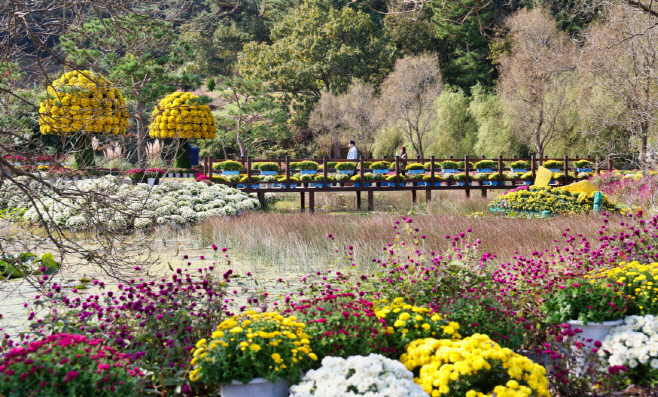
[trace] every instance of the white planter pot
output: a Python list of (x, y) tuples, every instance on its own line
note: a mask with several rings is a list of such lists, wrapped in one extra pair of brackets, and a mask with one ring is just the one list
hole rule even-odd
[(93, 176), (90, 178), (94, 179), (98, 179), (98, 176)]
[(220, 392), (222, 397), (288, 397), (289, 395), (288, 381), (283, 379), (278, 379), (276, 384), (262, 378), (256, 378), (246, 384), (238, 381), (234, 381), (230, 384), (226, 384), (220, 385)]
[(174, 173), (168, 173), (168, 177), (172, 178), (173, 176), (174, 178)]
[(147, 178), (148, 185), (150, 186), (154, 186), (155, 184), (155, 182), (156, 178)]
[[(571, 327), (573, 329), (577, 328), (583, 330), (583, 332), (576, 335), (575, 340), (580, 341), (584, 343), (587, 339), (591, 339), (592, 343), (588, 344), (585, 349), (591, 350), (594, 347), (593, 342), (598, 341), (602, 342), (609, 333), (612, 327), (623, 324), (624, 320), (620, 318), (620, 320), (600, 322), (602, 323), (589, 322), (585, 326), (581, 320), (570, 320), (567, 322)], [(579, 377), (587, 366), (586, 358), (582, 353), (578, 354), (579, 351), (574, 348), (574, 353), (577, 354), (576, 361), (576, 373)]]

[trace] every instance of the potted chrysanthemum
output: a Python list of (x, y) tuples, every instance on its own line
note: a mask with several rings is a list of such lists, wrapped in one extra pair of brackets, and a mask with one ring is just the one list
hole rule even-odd
[(191, 381), (219, 387), (222, 397), (245, 397), (249, 396), (270, 397), (288, 397), (288, 382), (297, 383), (300, 379), (302, 371), (309, 369), (317, 357), (311, 350), (309, 337), (304, 330), (305, 325), (297, 321), (296, 316), (285, 317), (277, 313), (259, 313), (250, 310), (244, 314), (233, 317), (222, 322), (213, 333), (210, 340), (203, 339), (197, 342), (192, 361), (194, 368), (189, 375)]

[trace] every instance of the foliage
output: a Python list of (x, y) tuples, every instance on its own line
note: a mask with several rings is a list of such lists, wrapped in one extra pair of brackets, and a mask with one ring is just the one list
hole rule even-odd
[[(465, 167), (465, 162), (463, 161), (459, 161), (458, 164), (458, 168), (460, 169), (464, 169)], [(471, 170), (471, 171), (475, 169), (474, 163), (471, 161), (469, 161), (469, 170)]]
[(259, 163), (259, 167), (258, 169), (262, 171), (274, 171), (279, 172), (280, 170), (280, 168), (278, 164), (269, 162), (270, 163)]
[(202, 339), (197, 342), (192, 361), (195, 369), (190, 372), (190, 380), (215, 385), (230, 383), (234, 380), (247, 383), (257, 377), (261, 377), (270, 381), (275, 381), (279, 378), (290, 379), (294, 384), (300, 380), (300, 371), (309, 368), (313, 361), (318, 359), (311, 349), (311, 337), (305, 331), (305, 324), (298, 321), (295, 316), (284, 317), (277, 313), (258, 313), (254, 311), (247, 311), (246, 313), (224, 320), (211, 335), (211, 340)]
[(384, 169), (388, 170), (391, 164), (391, 163), (384, 161), (380, 161), (371, 164), (371, 169)]
[(526, 161), (515, 161), (510, 164), (510, 168), (515, 169), (525, 169), (530, 168), (530, 163)]
[(547, 160), (549, 161), (545, 161), (542, 165), (544, 168), (551, 169), (562, 169), (563, 167), (563, 162), (556, 160)]
[(398, 177), (400, 182), (402, 183), (406, 181), (406, 179), (405, 175), (401, 174), (397, 175), (391, 175), (386, 177), (386, 181), (393, 182), (397, 181), (396, 180), (396, 177)]
[(497, 168), (498, 164), (498, 162), (497, 161), (489, 160), (482, 160), (475, 163), (475, 168), (479, 170), (482, 169), (490, 169)]
[(228, 160), (223, 162), (217, 163), (213, 165), (213, 169), (220, 169), (224, 171), (242, 171), (244, 167), (243, 166), (241, 162)]
[(591, 162), (587, 160), (579, 160), (573, 163), (577, 168), (585, 169), (589, 169), (593, 168), (593, 166)]
[(23, 277), (28, 274), (39, 275), (51, 275), (55, 273), (59, 270), (61, 264), (57, 262), (52, 254), (48, 253), (38, 256), (32, 253), (23, 253), (13, 254), (4, 252), (0, 258), (0, 280), (19, 278)]
[(476, 334), (472, 336), (459, 340), (420, 339), (411, 343), (406, 354), (399, 359), (410, 370), (416, 371), (420, 369), (419, 376), (416, 380), (428, 394), (435, 396), (468, 397), (491, 393), (498, 395), (526, 395), (549, 396), (546, 371), (543, 366), (534, 363), (528, 358), (515, 353), (511, 349), (502, 348), (496, 343), (491, 341), (487, 335)]
[(615, 284), (615, 292), (628, 299), (631, 303), (625, 315), (658, 315), (658, 295), (654, 285), (654, 281), (658, 276), (658, 263), (644, 264), (635, 261), (633, 262), (622, 262), (611, 268), (602, 268), (592, 272), (587, 276), (599, 279), (604, 279)]
[(175, 92), (162, 99), (153, 111), (153, 120), (149, 127), (149, 133), (151, 137), (158, 138), (192, 138), (215, 139), (215, 133), (216, 129), (215, 120), (210, 110), (209, 106), (204, 103), (208, 100), (186, 92)]
[(356, 169), (357, 164), (353, 162), (341, 162), (336, 164), (336, 170), (352, 170), (352, 171)]
[(346, 359), (338, 357), (325, 357), (322, 361), (322, 366), (317, 370), (311, 370), (305, 375), (300, 384), (291, 388), (292, 395), (303, 397), (317, 396), (330, 397), (336, 397), (346, 395), (356, 396), (365, 395), (372, 397), (397, 397), (403, 395), (411, 397), (423, 397), (428, 395), (413, 380), (413, 374), (406, 369), (400, 362), (389, 359), (377, 354), (370, 354), (366, 356), (352, 356)]
[(459, 163), (452, 161), (445, 161), (441, 163), (440, 164), (440, 168), (445, 169), (459, 169), (460, 167)]
[[(252, 184), (256, 184), (262, 181), (262, 177), (257, 175), (252, 175), (251, 178), (251, 182)], [(248, 178), (245, 174), (240, 180), (240, 182), (245, 183), (247, 183), (248, 179)]]
[(206, 86), (209, 91), (212, 92), (215, 90), (216, 84), (214, 79), (212, 78), (210, 78), (207, 82)]
[(79, 396), (84, 395), (106, 397), (119, 395), (126, 396), (136, 396), (140, 394), (134, 378), (145, 375), (138, 369), (131, 369), (131, 356), (106, 345), (104, 339), (90, 339), (81, 335), (71, 335), (64, 333), (58, 333), (49, 336), (42, 340), (32, 342), (26, 347), (15, 347), (0, 359), (0, 375), (4, 378), (0, 385), (0, 395), (20, 397), (37, 396)]
[(417, 163), (411, 163), (406, 166), (407, 171), (408, 170), (425, 170), (425, 166), (423, 164)]
[(85, 132), (93, 134), (110, 134), (121, 135), (126, 133), (129, 115), (123, 94), (101, 75), (87, 70), (67, 72), (53, 82), (47, 89), (47, 99), (41, 101), (39, 108), (39, 123), (42, 134), (46, 135), (50, 134), (59, 135)]
[(617, 286), (608, 280), (580, 279), (574, 279), (557, 286), (557, 290), (546, 299), (543, 306), (543, 310), (546, 314), (549, 321), (555, 323), (561, 323), (571, 320), (578, 320), (584, 322), (598, 322), (618, 320), (626, 314), (630, 306), (626, 297), (617, 294)]
[(311, 161), (302, 161), (304, 162), (299, 162), (295, 168), (299, 170), (317, 170), (319, 167), (318, 163)]
[(485, 181), (483, 180), (488, 180), (490, 174), (488, 173), (478, 172), (477, 174), (473, 176), (473, 179), (476, 180)]

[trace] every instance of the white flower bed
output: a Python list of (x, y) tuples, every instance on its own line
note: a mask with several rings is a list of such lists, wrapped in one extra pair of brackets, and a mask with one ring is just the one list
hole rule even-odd
[(658, 318), (652, 315), (644, 316), (629, 316), (624, 319), (624, 324), (612, 328), (609, 335), (603, 341), (599, 354), (603, 356), (607, 356), (604, 350), (609, 352), (608, 360), (611, 366), (619, 366), (623, 365), (627, 367), (631, 370), (639, 366), (647, 366), (653, 369), (658, 369)]
[(112, 227), (124, 227), (132, 221), (136, 229), (146, 228), (154, 224), (172, 223), (181, 225), (195, 223), (217, 216), (232, 216), (244, 211), (257, 209), (261, 206), (257, 199), (236, 189), (221, 185), (209, 186), (205, 183), (192, 181), (169, 181), (156, 186), (150, 186), (146, 184), (130, 185), (119, 185), (116, 178), (111, 175), (94, 180), (68, 181), (57, 182), (57, 187), (68, 192), (96, 192), (108, 195), (109, 201), (114, 204), (109, 208), (103, 201), (95, 202), (87, 195), (69, 198), (62, 198), (42, 189), (39, 202), (34, 206), (13, 184), (7, 184), (0, 189), (0, 207), (9, 208), (28, 208), (22, 219), (33, 222), (40, 222), (38, 211), (50, 218), (50, 222), (67, 228), (80, 228), (95, 224), (100, 220)]
[(380, 397), (428, 397), (427, 393), (413, 379), (413, 375), (402, 363), (389, 359), (377, 354), (371, 354), (367, 356), (355, 356), (344, 359), (337, 357), (325, 357), (322, 361), (322, 366), (317, 370), (311, 370), (305, 375), (300, 384), (291, 388), (291, 396), (298, 397), (320, 396), (327, 397), (342, 397), (357, 396)]

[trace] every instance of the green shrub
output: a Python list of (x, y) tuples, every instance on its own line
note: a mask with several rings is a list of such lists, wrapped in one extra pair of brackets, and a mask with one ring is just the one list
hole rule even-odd
[(563, 168), (563, 162), (555, 160), (549, 160), (545, 162), (544, 162), (542, 166), (545, 168), (552, 169), (559, 169)]
[(314, 181), (316, 175), (312, 174), (302, 174), (299, 179), (303, 182), (307, 182)]
[(460, 164), (454, 161), (445, 161), (441, 163), (440, 164), (441, 168), (444, 169), (456, 169), (460, 168)]
[[(395, 182), (396, 178), (396, 176), (395, 175), (391, 175), (386, 178), (386, 182), (387, 181)], [(406, 180), (405, 176), (401, 174), (399, 177), (400, 182), (402, 182), (406, 181)]]
[(522, 174), (520, 178), (522, 180), (532, 180), (532, 172), (527, 172), (523, 174)]
[(416, 181), (420, 181), (424, 180), (425, 175), (423, 174), (410, 174), (409, 176), (409, 180)]
[(458, 181), (465, 181), (466, 176), (465, 173), (457, 173), (459, 174), (454, 174), (454, 179)]
[(299, 165), (302, 163), (298, 162), (291, 162), (290, 164), (290, 168), (293, 170), (297, 170), (301, 169), (299, 167)]
[(380, 181), (382, 181), (386, 179), (386, 174), (374, 174), (373, 176), (373, 180)]
[[(315, 175), (315, 179), (313, 179), (317, 182), (323, 182), (324, 180), (324, 175)], [(327, 175), (327, 182), (334, 182), (335, 178), (333, 176), (329, 175)]]
[(379, 161), (379, 162), (372, 163), (370, 168), (373, 169), (389, 169), (389, 168), (391, 165), (391, 163), (384, 161)]
[(302, 170), (317, 170), (319, 166), (318, 163), (311, 161), (305, 161), (298, 163), (297, 169)]
[(510, 168), (519, 169), (526, 169), (530, 167), (530, 163), (526, 161), (515, 161), (510, 164)]
[(478, 181), (487, 180), (489, 177), (489, 173), (478, 173), (472, 178), (475, 180), (480, 180)]
[[(473, 170), (475, 169), (474, 164), (473, 162), (469, 161), (469, 170)], [(465, 166), (465, 162), (463, 161), (458, 162), (459, 168), (464, 168)]]
[(497, 173), (491, 173), (490, 175), (489, 173), (488, 179), (492, 181), (498, 181), (499, 174)]
[[(427, 169), (431, 170), (431, 162), (428, 162), (424, 164), (425, 169)], [(441, 163), (437, 161), (435, 161), (435, 169), (440, 169), (441, 167)]]
[[(251, 183), (253, 184), (258, 183), (262, 181), (262, 177), (254, 175), (252, 175), (251, 178)], [(246, 175), (240, 179), (240, 182), (245, 183), (247, 183), (248, 179)]]
[(372, 162), (368, 161), (364, 161), (364, 168), (371, 168)]
[(594, 175), (590, 172), (580, 172), (582, 173), (578, 173), (578, 178), (581, 179), (588, 179)]
[(346, 181), (350, 179), (350, 175), (346, 174), (336, 174), (335, 176), (335, 180), (341, 182), (342, 182)]
[(211, 92), (213, 92), (215, 90), (216, 84), (213, 78), (210, 78), (207, 83), (207, 89)]
[(579, 160), (574, 163), (577, 169), (578, 168), (593, 168), (593, 166), (591, 162), (587, 160)]
[(228, 160), (230, 161), (226, 161), (219, 163), (218, 164), (219, 168), (224, 171), (241, 171), (243, 170), (243, 166), (240, 162), (234, 161), (232, 161)]
[[(374, 180), (374, 178), (373, 174), (369, 173), (364, 173), (363, 177), (364, 181), (370, 181)], [(352, 176), (350, 179), (353, 181), (359, 182), (360, 180), (360, 175), (359, 174)]]
[(406, 167), (407, 170), (425, 170), (425, 166), (423, 164), (417, 163), (410, 163), (412, 164), (408, 164)]
[(520, 179), (520, 176), (522, 176), (518, 173), (509, 172), (509, 173), (504, 174), (504, 179), (509, 180), (515, 180)]
[[(434, 177), (435, 181), (438, 182), (443, 180), (443, 179), (440, 174), (435, 174)], [(423, 180), (428, 181), (432, 180), (431, 179), (431, 175), (424, 175)]]
[(253, 170), (258, 170), (262, 163), (252, 163), (251, 168)]
[(335, 168), (338, 170), (355, 170), (356, 168), (356, 163), (350, 162), (341, 162), (337, 164)]
[(497, 168), (498, 163), (497, 161), (489, 160), (481, 160), (475, 164), (475, 168), (478, 169), (490, 169)]
[(278, 164), (270, 162), (266, 163), (258, 163), (259, 165), (259, 169), (262, 171), (274, 171), (279, 172), (280, 170), (280, 168)]
[(213, 183), (225, 183), (229, 181), (225, 178), (226, 177), (221, 176), (214, 176), (210, 178)]

